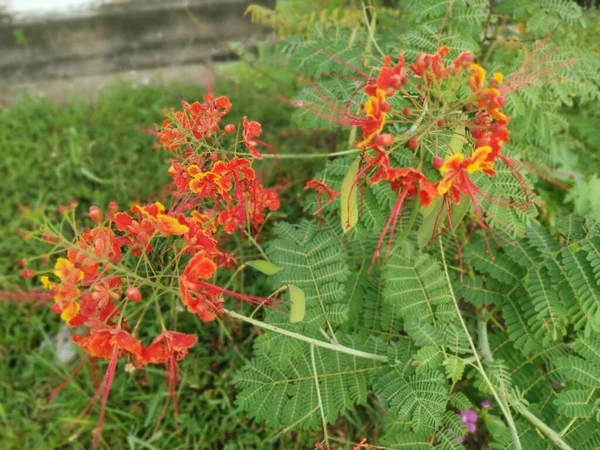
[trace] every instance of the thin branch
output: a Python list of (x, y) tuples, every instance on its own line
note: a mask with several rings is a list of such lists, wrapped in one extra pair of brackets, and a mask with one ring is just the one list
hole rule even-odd
[(469, 342), (472, 352), (475, 358), (476, 367), (496, 400), (506, 419), (513, 438), (513, 443), (516, 450), (522, 450), (522, 448), (514, 420), (510, 411), (510, 407), (507, 404), (506, 400), (500, 397), (491, 381), (488, 377), (466, 324), (462, 316), (452, 285), (449, 274), (445, 256), (442, 238), (440, 236), (439, 240), (441, 257), (448, 288), (456, 310), (457, 315)]
[[(309, 153), (287, 154), (270, 154), (266, 153), (262, 155), (262, 159), (302, 159), (323, 158), (327, 158), (357, 153), (361, 151), (360, 149), (351, 149), (332, 153)], [(227, 151), (223, 153), (229, 153), (234, 154), (238, 156), (245, 157), (254, 156), (249, 153), (239, 152)]]
[[(557, 446), (563, 450), (572, 450), (570, 446), (561, 438), (561, 434), (557, 433), (548, 426), (527, 409), (527, 407), (520, 403), (515, 402), (512, 406), (516, 411), (529, 421), (544, 434)], [(493, 364), (493, 357), (489, 345), (487, 329), (487, 322), (484, 320), (478, 320), (478, 334), (480, 347), (486, 361)], [(505, 397), (504, 400), (508, 402)]]
[(316, 346), (362, 358), (383, 362), (387, 362), (388, 360), (386, 356), (370, 353), (344, 346), (340, 344), (330, 343), (311, 338), (307, 336), (268, 324), (258, 320), (250, 318), (232, 311), (223, 308), (222, 312), (227, 315), (233, 318), (249, 323), (258, 327), (300, 340)]
[(311, 358), (314, 377), (317, 395), (318, 403), (321, 415), (324, 437), (325, 444), (328, 449), (329, 447), (329, 438), (327, 432), (327, 422), (321, 396), (319, 383), (318, 379), (317, 372), (315, 357), (315, 345), (311, 343), (310, 348)]
[(528, 408), (521, 404), (516, 404), (512, 407), (514, 407), (516, 411), (529, 421), (539, 430), (544, 434), (558, 447), (563, 450), (573, 450), (561, 437), (561, 436), (543, 422), (527, 409)]

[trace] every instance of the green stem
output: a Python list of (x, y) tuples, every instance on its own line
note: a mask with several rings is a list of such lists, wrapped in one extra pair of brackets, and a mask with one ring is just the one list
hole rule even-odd
[(329, 438), (327, 432), (327, 422), (321, 396), (320, 388), (317, 374), (317, 370), (315, 356), (315, 345), (311, 343), (310, 349), (312, 366), (314, 377), (319, 408), (320, 410), (322, 422), (324, 437), (325, 444), (328, 449), (329, 447)]
[(478, 337), (480, 349), (485, 361), (489, 363), (493, 363), (493, 358), (489, 344), (487, 330), (487, 321), (483, 320), (478, 320)]
[(563, 450), (573, 450), (561, 437), (561, 436), (543, 422), (527, 409), (528, 408), (521, 404), (515, 404), (513, 406), (515, 410), (535, 426), (539, 430), (544, 434), (558, 447)]
[[(262, 157), (264, 159), (303, 159), (322, 158), (326, 158), (351, 154), (357, 153), (361, 151), (360, 149), (351, 149), (342, 151), (330, 153), (323, 153), (289, 154), (263, 154)], [(231, 153), (243, 157), (252, 157), (251, 153), (229, 152), (225, 153)]]
[(487, 386), (498, 403), (500, 408), (506, 419), (513, 438), (513, 443), (516, 450), (522, 450), (518, 432), (509, 408), (497, 392), (491, 381), (487, 375), (477, 351), (476, 347), (461, 313), (452, 285), (449, 274), (444, 251), (443, 241), (440, 236), (439, 240), (442, 263), (449, 291), (455, 307), (456, 312), (469, 343), (472, 352), (475, 359), (476, 366)]
[(381, 56), (385, 56), (384, 52), (381, 49), (377, 43), (375, 37), (376, 17), (376, 13), (374, 9), (370, 4), (368, 8), (371, 9), (372, 13), (371, 23), (369, 23), (367, 11), (367, 5), (363, 3), (363, 13), (369, 37), (365, 50), (365, 54), (369, 53), (371, 49), (371, 43), (373, 44)]
[[(564, 450), (572, 450), (570, 446), (562, 439), (560, 435), (540, 420), (523, 405), (515, 402), (512, 406), (515, 410), (535, 426), (539, 430), (549, 438), (555, 445)], [(485, 360), (490, 363), (493, 363), (493, 357), (490, 349), (487, 330), (487, 322), (484, 320), (478, 320), (478, 335), (480, 348)], [(506, 406), (508, 407), (508, 400), (503, 394), (503, 401), (506, 402)]]
[(227, 309), (223, 309), (222, 312), (227, 315), (233, 318), (249, 323), (258, 327), (300, 340), (316, 346), (362, 358), (383, 362), (387, 362), (388, 360), (386, 356), (379, 355), (358, 350), (335, 343), (330, 343), (311, 338), (307, 336), (268, 324), (258, 320), (250, 318)]

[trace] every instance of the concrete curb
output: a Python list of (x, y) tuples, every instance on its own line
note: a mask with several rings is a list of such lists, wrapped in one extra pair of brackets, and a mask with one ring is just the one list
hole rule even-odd
[[(24, 16), (0, 15), (0, 77), (5, 89), (15, 85), (19, 85), (109, 74), (203, 63), (228, 59), (233, 57), (227, 45), (227, 41), (239, 41), (250, 45), (266, 35), (266, 30), (251, 23), (244, 13), (251, 0), (131, 0), (124, 3), (103, 5), (96, 8), (70, 13)], [(272, 7), (276, 0), (251, 1)]]

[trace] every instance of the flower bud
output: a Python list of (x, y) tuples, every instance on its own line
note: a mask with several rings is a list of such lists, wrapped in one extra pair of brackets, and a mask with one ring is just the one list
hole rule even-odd
[(108, 206), (108, 208), (111, 213), (116, 213), (119, 207), (117, 202), (115, 201), (111, 201)]
[(403, 109), (402, 112), (403, 115), (407, 116), (411, 114), (411, 112), (410, 108), (407, 107)]
[(433, 168), (438, 169), (439, 169), (442, 167), (443, 163), (443, 159), (439, 156), (435, 156), (432, 161), (432, 164)]
[(17, 265), (22, 268), (24, 268), (26, 266), (26, 262), (24, 258), (22, 258), (18, 260)]
[(381, 102), (380, 104), (380, 108), (383, 112), (387, 112), (391, 111), (392, 107), (391, 106), (388, 102)]
[(381, 146), (388, 146), (392, 144), (394, 139), (392, 135), (385, 133), (387, 134), (382, 134), (378, 136), (375, 140), (374, 144)]
[(410, 149), (415, 150), (418, 146), (418, 140), (414, 138), (412, 138), (408, 141), (408, 145)]
[(88, 214), (94, 223), (100, 223), (102, 220), (102, 213), (98, 207), (93, 205), (89, 208)]
[(440, 127), (444, 127), (445, 125), (445, 121), (442, 119), (438, 119), (437, 122), (437, 126)]
[(142, 296), (140, 290), (136, 287), (131, 286), (127, 288), (126, 293), (127, 298), (133, 302), (137, 302), (141, 300)]
[(35, 271), (31, 269), (25, 269), (20, 272), (20, 276), (25, 279), (29, 279), (34, 277), (35, 275)]
[(42, 233), (41, 239), (46, 242), (51, 244), (55, 244), (59, 242), (61, 240), (56, 236), (55, 236), (51, 233), (48, 231), (46, 231)]
[(227, 134), (232, 134), (234, 131), (235, 133), (235, 125), (231, 124), (226, 124), (224, 128), (224, 133)]

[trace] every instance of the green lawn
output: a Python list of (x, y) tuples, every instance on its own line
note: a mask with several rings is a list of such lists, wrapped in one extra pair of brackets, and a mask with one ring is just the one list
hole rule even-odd
[[(43, 214), (52, 216), (57, 206), (76, 198), (82, 215), (92, 203), (104, 208), (113, 199), (125, 207), (133, 202), (153, 198), (170, 181), (166, 173), (168, 153), (153, 147), (152, 124), (161, 121), (164, 108), (179, 106), (179, 101), (200, 99), (204, 93), (200, 87), (179, 85), (134, 87), (117, 83), (95, 101), (75, 99), (60, 107), (40, 97), (24, 98), (13, 106), (0, 112), (0, 172), (2, 176), (0, 219), (0, 290), (19, 291), (37, 286), (35, 281), (19, 279), (17, 261), (24, 256), (36, 268), (35, 256), (47, 250), (44, 246), (18, 239), (17, 229), (30, 229)], [(195, 317), (185, 315), (183, 326), (198, 331), (199, 343), (181, 365), (182, 378), (179, 388), (181, 414), (177, 425), (170, 408), (156, 435), (153, 431), (167, 394), (164, 372), (158, 367), (127, 374), (120, 365), (112, 391), (103, 436), (107, 448), (300, 448), (300, 442), (311, 446), (317, 436), (278, 436), (239, 415), (233, 403), (236, 392), (230, 381), (250, 350), (254, 331), (246, 327), (233, 334), (219, 323), (203, 324)], [(55, 337), (61, 326), (58, 318), (46, 308), (28, 304), (19, 305), (0, 300), (1, 327), (0, 338), (0, 440), (3, 449), (24, 449), (87, 448), (98, 413), (79, 415), (94, 393), (89, 363), (51, 403), (46, 401), (48, 394), (67, 376), (83, 355), (79, 354), (65, 365), (57, 359)], [(290, 88), (290, 77), (283, 76), (279, 84), (272, 81), (250, 82), (259, 78), (243, 65), (229, 66), (214, 92), (230, 96), (233, 106), (229, 120), (235, 123), (244, 115), (263, 124), (265, 141), (278, 143), (279, 152), (296, 152), (316, 142), (314, 137), (285, 133), (290, 121), (288, 107), (275, 99), (275, 90), (281, 93)], [(297, 187), (284, 193), (290, 201), (302, 189), (302, 172), (294, 165), (295, 180), (276, 170), (273, 179), (284, 178)], [(292, 206), (283, 214), (299, 214)], [(98, 372), (102, 376), (104, 363), (99, 363)]]

